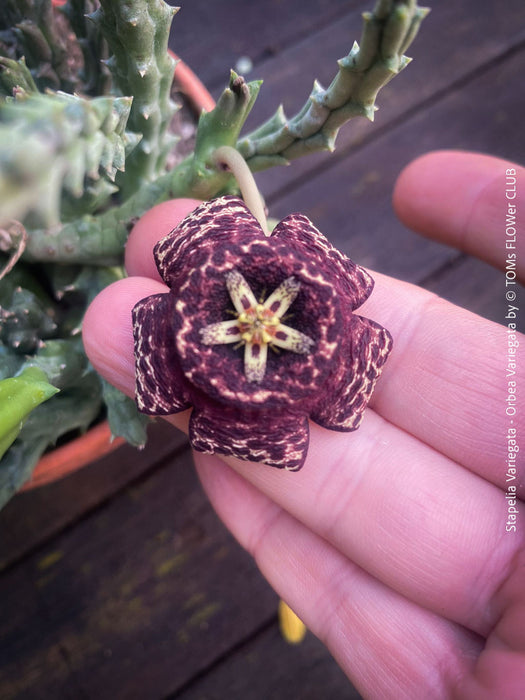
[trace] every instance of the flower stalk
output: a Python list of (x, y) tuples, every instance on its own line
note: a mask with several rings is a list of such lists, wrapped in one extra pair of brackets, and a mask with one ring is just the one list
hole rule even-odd
[(229, 146), (221, 146), (213, 153), (213, 160), (219, 167), (224, 166), (233, 174), (238, 184), (243, 200), (259, 223), (266, 236), (269, 236), (268, 226), (262, 198), (258, 190), (254, 177), (245, 160), (236, 149)]

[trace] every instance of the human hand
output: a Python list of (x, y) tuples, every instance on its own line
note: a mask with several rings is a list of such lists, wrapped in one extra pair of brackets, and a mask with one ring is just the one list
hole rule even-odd
[[(195, 453), (195, 462), (203, 484), (217, 512), (243, 546), (251, 552), (271, 585), (326, 644), (363, 696), (374, 698), (523, 698), (525, 683), (525, 467), (521, 452), (510, 462), (508, 428), (515, 428), (518, 442), (525, 431), (525, 417), (518, 404), (515, 417), (507, 415), (507, 329), (482, 319), (411, 285), (375, 274), (375, 291), (359, 312), (391, 330), (395, 346), (358, 432), (336, 433), (312, 424), (309, 455), (301, 472), (289, 473), (240, 461)], [(461, 248), (505, 268), (505, 171), (513, 165), (485, 156), (457, 153), (436, 153), (417, 160), (400, 176), (393, 201), (404, 222), (429, 236)], [(131, 396), (134, 392), (133, 345), (130, 310), (139, 299), (165, 290), (151, 256), (152, 245), (197, 204), (192, 200), (179, 200), (158, 206), (140, 219), (130, 237), (126, 260), (130, 277), (108, 288), (92, 303), (83, 325), (87, 353), (100, 374)], [(523, 228), (514, 245), (523, 280), (525, 252)], [(510, 485), (517, 488), (517, 517), (511, 512)], [(183, 429), (187, 426), (187, 413), (168, 419)], [(517, 376), (525, 375), (525, 356), (519, 354)], [(516, 480), (507, 481), (508, 466), (516, 466)]]

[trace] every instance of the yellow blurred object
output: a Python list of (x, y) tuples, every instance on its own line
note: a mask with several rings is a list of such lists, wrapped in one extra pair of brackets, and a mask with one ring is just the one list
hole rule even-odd
[(301, 643), (305, 636), (307, 629), (305, 625), (300, 619), (283, 600), (280, 600), (278, 608), (278, 612), (279, 624), (282, 636), (288, 643), (295, 644)]

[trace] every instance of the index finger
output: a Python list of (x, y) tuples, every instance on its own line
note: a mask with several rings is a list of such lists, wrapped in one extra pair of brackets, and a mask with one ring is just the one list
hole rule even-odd
[(519, 235), (517, 229), (520, 224), (519, 212), (525, 211), (525, 169), (511, 162), (483, 154), (457, 151), (440, 151), (427, 154), (410, 163), (400, 174), (394, 191), (393, 202), (398, 217), (410, 228), (425, 236), (450, 245), (482, 259), (500, 269), (504, 269), (510, 253), (516, 262), (519, 279), (525, 280), (525, 238)]

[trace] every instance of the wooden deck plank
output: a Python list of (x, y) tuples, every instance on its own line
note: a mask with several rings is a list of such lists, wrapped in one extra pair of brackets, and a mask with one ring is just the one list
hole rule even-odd
[[(344, 252), (361, 264), (408, 281), (419, 282), (456, 255), (451, 249), (414, 235), (397, 221), (391, 207), (391, 195), (396, 177), (405, 165), (420, 154), (438, 148), (461, 148), (484, 151), (525, 162), (525, 144), (522, 138), (521, 116), (525, 111), (525, 93), (508, 87), (519, 84), (525, 68), (525, 49), (513, 54), (460, 89), (453, 91), (429, 109), (416, 114), (353, 154), (352, 158), (343, 160), (277, 200), (270, 212), (278, 218), (295, 211), (302, 211)], [(494, 110), (481, 113), (489, 95)]]
[(255, 66), (267, 56), (279, 54), (285, 46), (296, 44), (302, 37), (310, 35), (313, 27), (318, 28), (330, 23), (336, 18), (357, 8), (370, 9), (370, 3), (365, 3), (361, 0), (321, 0), (306, 3), (302, 0), (267, 0), (263, 3), (250, 3), (248, 7), (235, 0), (222, 0), (216, 3), (205, 0), (189, 0), (185, 2), (176, 2), (170, 0), (170, 4), (181, 6), (180, 13), (174, 18), (170, 42), (170, 47), (183, 58), (210, 88), (227, 83), (230, 69), (234, 68), (240, 57), (248, 57)]
[[(0, 620), (0, 648), (7, 651), (0, 659), (0, 684), (2, 698), (18, 698), (22, 688), (24, 698), (61, 697), (62, 688), (78, 687), (84, 698), (164, 698), (275, 615), (277, 600), (252, 561), (219, 523), (198, 484), (187, 453), (113, 499), (106, 508), (102, 507), (0, 577), (0, 599), (9, 603)], [(55, 670), (57, 650), (61, 651), (63, 663)]]
[[(437, 274), (432, 276), (425, 282), (424, 287), (453, 303), (469, 310), (494, 322), (506, 325), (508, 321), (504, 318), (507, 311), (508, 303), (505, 298), (505, 288), (504, 273), (481, 261), (464, 255), (459, 255), (451, 264)], [(525, 331), (525, 318), (518, 319), (519, 330)]]
[[(519, 0), (509, 0), (504, 7), (495, 0), (480, 4), (474, 0), (460, 3), (445, 3), (434, 6), (409, 52), (415, 59), (408, 67), (380, 92), (377, 102), (379, 109), (373, 124), (363, 118), (356, 119), (342, 128), (338, 135), (335, 154), (321, 153), (299, 159), (288, 166), (257, 174), (257, 180), (264, 195), (270, 203), (279, 198), (279, 193), (312, 175), (318, 167), (334, 166), (340, 157), (348, 158), (348, 152), (356, 149), (419, 109), (426, 110), (429, 103), (438, 100), (453, 85), (460, 85), (483, 67), (487, 67), (508, 51), (525, 41), (525, 5)], [(307, 99), (315, 77), (324, 85), (328, 85), (336, 71), (336, 60), (347, 53), (360, 30), (359, 11), (345, 16), (335, 23), (257, 67), (248, 77), (265, 80), (247, 124), (245, 133), (273, 114), (277, 105), (283, 102), (287, 114), (293, 115)], [(489, 120), (498, 110), (498, 103), (488, 95), (479, 106), (475, 121)], [(505, 86), (510, 93), (516, 83)], [(353, 158), (348, 167), (353, 169)]]
[(322, 643), (311, 634), (307, 635), (301, 644), (292, 646), (283, 641), (276, 623), (215, 667), (206, 675), (181, 692), (174, 695), (169, 700), (257, 700), (288, 700), (293, 697), (302, 700), (359, 700), (360, 694), (355, 690)]
[(162, 421), (158, 421), (148, 427), (149, 442), (144, 450), (138, 450), (128, 445), (121, 447), (114, 453), (107, 455), (79, 471), (53, 483), (17, 494), (0, 513), (0, 571), (32, 549), (50, 538), (73, 521), (77, 520), (145, 472), (151, 469), (169, 455), (187, 444), (187, 437)]
[[(31, 697), (35, 690), (43, 665), (46, 669), (46, 680), (39, 691), (38, 699), (64, 698), (74, 700), (82, 697), (75, 681), (71, 676), (63, 650), (55, 637), (53, 625), (46, 625), (47, 618), (40, 601), (38, 589), (25, 569), (18, 567), (2, 577), (2, 614), (0, 624), (1, 646), (2, 652), (0, 656), (0, 695), (1, 699)], [(35, 655), (30, 660), (27, 655), (28, 648), (36, 647), (42, 650), (40, 656)], [(9, 675), (2, 673), (5, 667), (9, 667)]]

